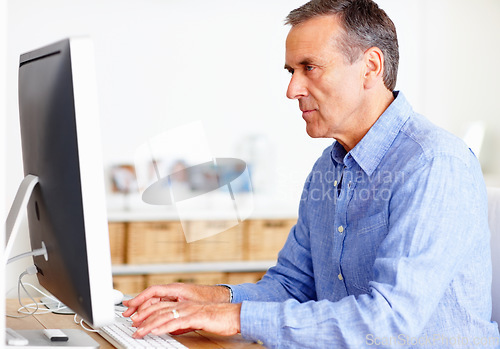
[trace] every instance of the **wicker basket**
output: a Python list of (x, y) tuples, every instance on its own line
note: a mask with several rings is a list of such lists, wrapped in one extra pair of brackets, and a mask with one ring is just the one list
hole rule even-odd
[(161, 263), (184, 262), (186, 259), (186, 242), (180, 222), (170, 221), (168, 222), (133, 222), (129, 223), (127, 245), (127, 264), (146, 264)]
[(213, 285), (221, 283), (226, 283), (227, 279), (225, 273), (221, 272), (204, 272), (202, 273), (183, 273), (161, 274), (151, 274), (146, 276), (146, 282), (147, 286), (168, 284), (177, 282), (198, 284), (205, 285)]
[(276, 260), (278, 253), (283, 246), (291, 229), (296, 222), (296, 220), (290, 219), (286, 219), (282, 220), (254, 220), (248, 221), (248, 226), (245, 233), (245, 259), (250, 260)]
[(111, 260), (112, 264), (124, 264), (126, 260), (125, 254), (126, 254), (125, 248), (126, 240), (126, 223), (117, 223), (113, 222), (108, 224), (109, 236), (110, 246)]
[(227, 273), (227, 284), (236, 285), (236, 284), (249, 283), (255, 283), (261, 279), (265, 273), (265, 272), (260, 271), (258, 272), (237, 272)]
[(118, 290), (126, 294), (133, 295), (137, 294), (143, 291), (146, 287), (145, 276), (143, 275), (114, 275), (113, 278), (113, 287)]
[(209, 236), (200, 240), (189, 243), (187, 248), (188, 256), (188, 261), (196, 262), (211, 261), (235, 261), (243, 259), (243, 233), (245, 224), (241, 223), (231, 227), (235, 223), (228, 221), (192, 221), (188, 223), (188, 229), (196, 232), (200, 232)]

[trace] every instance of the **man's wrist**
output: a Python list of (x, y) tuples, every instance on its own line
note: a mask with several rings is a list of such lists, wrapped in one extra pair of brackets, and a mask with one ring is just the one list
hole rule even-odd
[(224, 289), (225, 289), (224, 293), (227, 294), (226, 300), (222, 302), (225, 302), (232, 303), (233, 297), (233, 292), (230, 286), (224, 285), (216, 285), (218, 286)]

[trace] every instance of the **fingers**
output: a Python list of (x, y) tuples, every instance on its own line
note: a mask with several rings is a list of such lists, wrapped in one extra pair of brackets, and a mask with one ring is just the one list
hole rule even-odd
[(155, 286), (151, 286), (134, 298), (123, 303), (129, 308), (131, 308), (124, 313), (124, 316), (129, 316), (138, 310), (141, 305), (145, 304), (148, 300), (157, 298), (166, 301), (178, 302), (182, 301), (205, 302), (228, 302), (229, 298), (229, 292), (226, 287), (218, 286), (212, 286), (176, 283), (175, 283), (174, 284)]
[(155, 324), (158, 326), (154, 326), (150, 333), (154, 335), (161, 335), (167, 333), (177, 335), (182, 334), (196, 330), (201, 329), (202, 325), (194, 323), (195, 317), (191, 316), (183, 316), (182, 318), (174, 319), (170, 321), (164, 322), (159, 322)]
[(161, 299), (157, 298), (152, 298), (150, 299), (149, 299), (143, 303), (138, 307), (136, 309), (134, 314), (145, 311), (145, 310), (154, 305), (157, 304), (161, 303)]
[[(144, 326), (146, 324), (150, 324), (158, 318), (163, 318), (168, 321), (180, 317), (179, 311), (184, 308), (181, 303), (175, 302), (158, 302), (147, 307), (143, 307), (139, 309), (136, 313), (131, 316), (133, 322), (133, 326), (136, 327)], [(183, 310), (183, 314), (186, 315), (192, 313), (192, 311), (187, 311)]]
[(138, 328), (134, 336), (136, 338), (141, 338), (149, 333), (156, 334), (172, 333), (177, 334), (191, 331), (198, 328), (191, 328), (189, 320), (190, 316), (196, 312), (199, 305), (193, 304), (189, 306), (181, 305), (180, 303), (164, 302), (160, 302), (134, 314), (132, 318), (133, 322), (133, 326)]
[(148, 288), (135, 297), (129, 300), (123, 302), (124, 305), (129, 308), (123, 313), (123, 316), (128, 317), (130, 316), (139, 310), (143, 309), (155, 304), (161, 300), (176, 301), (178, 300), (179, 284), (173, 284), (171, 285), (160, 285), (148, 287)]
[(156, 298), (150, 298), (145, 301), (137, 306), (133, 306), (129, 301), (128, 304), (123, 304), (129, 308), (124, 312), (123, 311), (123, 316), (128, 317), (132, 316), (135, 313), (139, 311), (147, 308), (156, 303), (160, 302), (160, 299)]
[(200, 303), (186, 302), (179, 303), (165, 302), (160, 302), (140, 311), (133, 316), (134, 325), (138, 328), (133, 337), (140, 338), (150, 333), (157, 335), (167, 333), (171, 333), (175, 334), (188, 332), (194, 330), (203, 330), (222, 335), (231, 335), (240, 332), (240, 316), (241, 304)]
[(219, 286), (209, 286), (182, 284), (170, 284), (159, 286), (151, 286), (132, 299), (122, 302), (128, 309), (122, 314), (126, 317), (131, 317), (133, 325), (137, 330), (133, 338), (141, 338), (150, 333), (158, 335), (167, 333), (180, 334), (199, 329), (222, 335), (231, 335), (240, 332), (240, 318), (241, 304), (234, 304), (228, 303), (229, 295), (227, 288)]

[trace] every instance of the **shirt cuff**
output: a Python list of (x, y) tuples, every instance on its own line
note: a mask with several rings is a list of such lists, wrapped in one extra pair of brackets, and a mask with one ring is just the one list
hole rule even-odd
[(245, 285), (234, 285), (222, 284), (218, 284), (218, 286), (224, 286), (230, 289), (231, 293), (231, 303), (237, 304), (249, 299), (250, 299), (245, 291), (246, 290), (244, 286)]
[(262, 344), (267, 347), (275, 347), (281, 340), (279, 328), (280, 328), (279, 323), (280, 303), (274, 302), (261, 302), (243, 301), (240, 314), (240, 322), (241, 334), (245, 339), (254, 341)]

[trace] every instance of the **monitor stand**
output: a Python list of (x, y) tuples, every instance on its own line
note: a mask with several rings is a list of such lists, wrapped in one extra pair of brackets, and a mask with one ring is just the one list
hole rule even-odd
[[(5, 265), (20, 257), (43, 254), (47, 260), (47, 252), (43, 243), (41, 249), (9, 259), (8, 259), (17, 236), (22, 218), (22, 210), (26, 208), (34, 189), (39, 181), (39, 177), (32, 175), (27, 175), (23, 180), (20, 185), (6, 220), (6, 244), (4, 252), (4, 260), (2, 261)], [(5, 348), (36, 348), (38, 349), (60, 347), (67, 348), (83, 348), (92, 349), (99, 348), (99, 344), (87, 334), (84, 330), (74, 329), (64, 329), (63, 331), (69, 338), (67, 342), (52, 342), (44, 335), (43, 330), (16, 330), (15, 332), (28, 339), (29, 343), (27, 346), (14, 346), (5, 344)]]
[(20, 227), (22, 215), (22, 209), (25, 212), (26, 207), (36, 185), (38, 184), (39, 180), (38, 176), (31, 175), (27, 175), (20, 184), (13, 203), (7, 217), (5, 228), (6, 238), (6, 244), (4, 252), (5, 264), (7, 264), (8, 259)]
[(43, 297), (39, 299), (41, 303), (54, 314), (65, 315), (74, 315), (75, 313), (74, 311), (59, 301), (56, 301), (55, 298), (47, 297)]
[(44, 255), (45, 260), (48, 260), (48, 255), (43, 240), (42, 243), (42, 248), (34, 250), (9, 259), (10, 254), (19, 231), (22, 216), (22, 209), (26, 209), (30, 198), (34, 189), (39, 181), (39, 177), (32, 175), (27, 175), (20, 184), (13, 203), (7, 217), (5, 228), (6, 238), (6, 245), (4, 251), (4, 265), (8, 264), (16, 260), (30, 256), (35, 256)]

